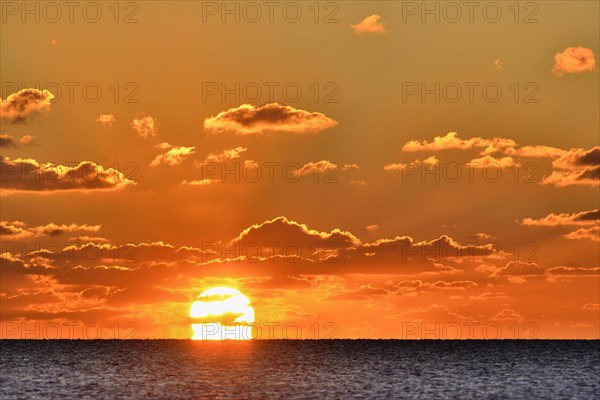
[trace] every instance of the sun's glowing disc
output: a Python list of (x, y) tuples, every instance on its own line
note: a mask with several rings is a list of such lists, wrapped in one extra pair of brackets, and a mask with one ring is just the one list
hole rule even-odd
[(229, 287), (214, 287), (201, 293), (191, 306), (189, 316), (195, 321), (191, 325), (193, 332), (192, 340), (247, 340), (252, 339), (252, 327), (251, 325), (254, 321), (254, 310), (249, 299), (237, 290)]

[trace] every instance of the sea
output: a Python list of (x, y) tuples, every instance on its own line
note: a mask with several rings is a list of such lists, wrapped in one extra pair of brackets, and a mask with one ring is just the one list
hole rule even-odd
[(600, 341), (560, 340), (464, 340), (454, 341), (418, 340), (266, 340), (211, 342), (184, 340), (1, 340), (0, 344), (1, 366), (0, 399), (339, 399), (600, 399)]

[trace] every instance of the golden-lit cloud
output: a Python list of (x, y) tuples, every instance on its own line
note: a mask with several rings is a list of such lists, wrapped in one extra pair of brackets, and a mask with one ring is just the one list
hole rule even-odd
[[(408, 152), (436, 151), (449, 150), (477, 150), (482, 157), (473, 159), (466, 164), (470, 167), (477, 168), (484, 168), (491, 166), (502, 168), (520, 167), (520, 163), (512, 157), (545, 158), (552, 160), (552, 171), (540, 180), (539, 184), (560, 187), (575, 185), (588, 186), (598, 186), (600, 182), (600, 147), (596, 146), (590, 149), (575, 148), (568, 150), (548, 146), (538, 145), (518, 147), (517, 143), (511, 139), (497, 137), (489, 139), (478, 137), (467, 139), (460, 138), (456, 132), (451, 132), (444, 136), (437, 136), (430, 142), (426, 140), (421, 141), (413, 140), (404, 144), (401, 151)], [(387, 170), (407, 168), (400, 165), (386, 165)], [(496, 153), (506, 154), (502, 157), (491, 156)], [(410, 165), (408, 166), (418, 166), (418, 164)]]
[(595, 226), (590, 228), (581, 228), (577, 230), (564, 235), (563, 235), (566, 239), (575, 240), (580, 240), (585, 239), (595, 241), (597, 242), (600, 241), (600, 226)]
[(202, 162), (197, 162), (194, 164), (198, 167), (206, 163), (220, 163), (240, 158), (243, 152), (247, 151), (247, 148), (240, 146), (237, 147), (226, 149), (218, 153), (209, 153), (206, 157)]
[(83, 161), (76, 165), (72, 166), (50, 163), (41, 163), (32, 159), (12, 159), (5, 157), (0, 161), (0, 167), (3, 172), (2, 177), (2, 194), (8, 194), (16, 192), (45, 193), (73, 190), (83, 191), (96, 190), (110, 190), (121, 189), (136, 183), (126, 177), (123, 173), (113, 168), (107, 168), (90, 161)]
[(19, 140), (19, 144), (24, 145), (29, 145), (34, 143), (35, 137), (36, 136), (30, 135), (23, 135)]
[(116, 122), (116, 118), (114, 114), (101, 114), (96, 120), (96, 122), (108, 127), (112, 127), (115, 122)]
[(195, 186), (205, 186), (221, 182), (219, 181), (214, 179), (204, 178), (206, 179), (198, 180), (193, 180), (189, 181), (185, 180), (181, 182), (182, 185)]
[(596, 186), (600, 185), (600, 167), (591, 169), (585, 168), (577, 170), (568, 170), (552, 171), (549, 175), (545, 176), (541, 182), (542, 185), (552, 185), (557, 187), (578, 186)]
[(326, 160), (322, 160), (317, 162), (310, 162), (304, 165), (299, 168), (292, 171), (292, 174), (297, 177), (300, 177), (310, 175), (315, 175), (321, 173), (333, 171), (338, 169), (338, 165)]
[(421, 166), (433, 166), (439, 164), (438, 158), (434, 156), (431, 156), (423, 160), (416, 160), (412, 162), (394, 163), (383, 166), (385, 171), (401, 171), (412, 170)]
[(164, 153), (160, 154), (156, 156), (150, 164), (150, 166), (155, 167), (163, 164), (171, 166), (175, 166), (180, 164), (184, 161), (191, 155), (195, 153), (195, 146), (188, 147), (182, 146), (172, 146), (167, 143), (165, 143), (155, 146), (162, 149), (169, 149)]
[(456, 132), (450, 132), (444, 136), (435, 137), (432, 142), (415, 140), (407, 142), (402, 148), (403, 152), (434, 151), (456, 149), (462, 150), (473, 149), (483, 149), (480, 154), (486, 155), (516, 147), (516, 142), (510, 139), (500, 138), (485, 139), (480, 137), (476, 137), (468, 139), (461, 139)]
[(337, 125), (337, 122), (321, 113), (315, 112), (310, 112), (276, 103), (271, 103), (261, 106), (255, 106), (247, 104), (221, 112), (215, 116), (205, 119), (204, 128), (207, 132), (216, 133), (231, 132), (240, 135), (262, 134), (276, 132), (281, 132), (299, 134), (306, 134), (317, 133)]
[(489, 167), (502, 168), (507, 168), (514, 167), (519, 165), (512, 157), (508, 156), (498, 158), (488, 155), (473, 159), (466, 164), (466, 165), (473, 168), (485, 168)]
[(323, 232), (316, 230), (310, 229), (307, 225), (296, 222), (285, 217), (278, 217), (259, 224), (255, 224), (243, 230), (233, 241), (237, 243), (266, 243), (285, 240), (286, 242), (298, 244), (302, 247), (309, 248), (318, 243), (326, 244), (331, 242), (339, 247), (337, 248), (351, 248), (360, 244), (360, 240), (350, 232), (344, 231), (336, 228), (329, 232)]
[(560, 266), (556, 267), (553, 267), (547, 270), (547, 273), (550, 275), (571, 276), (592, 275), (600, 275), (600, 267), (577, 267)]
[(521, 321), (525, 320), (525, 318), (514, 310), (510, 309), (503, 309), (502, 311), (491, 318), (492, 321)]
[(390, 32), (390, 30), (384, 22), (380, 22), (381, 16), (376, 14), (373, 14), (365, 18), (356, 24), (350, 25), (350, 27), (355, 35), (376, 34), (384, 34)]
[(492, 235), (482, 232), (478, 233), (477, 232), (474, 236), (478, 239), (483, 240), (492, 240), (496, 238)]
[(35, 136), (31, 135), (23, 135), (20, 139), (16, 140), (11, 136), (7, 134), (0, 134), (0, 148), (17, 148), (23, 145), (29, 145), (34, 143)]
[(596, 186), (600, 184), (600, 146), (596, 146), (588, 150), (582, 149), (572, 149), (564, 152), (552, 162), (553, 169), (552, 173), (544, 177), (542, 184), (547, 185), (553, 185), (560, 187), (575, 185), (579, 185)]
[(543, 158), (548, 158), (552, 159), (561, 157), (569, 151), (561, 149), (555, 147), (539, 145), (533, 146), (524, 146), (518, 149), (510, 148), (507, 149), (507, 153), (512, 155), (516, 155), (524, 157)]
[(0, 99), (0, 118), (8, 121), (9, 122), (19, 122), (23, 121), (33, 114), (36, 113), (49, 110), (51, 105), (51, 101), (55, 96), (47, 90), (29, 89), (23, 89), (10, 95), (5, 99)]
[(137, 132), (140, 137), (145, 138), (157, 136), (159, 124), (155, 118), (151, 116), (144, 113), (140, 113), (134, 118), (130, 126)]
[(453, 323), (470, 320), (471, 318), (452, 311), (447, 306), (436, 304), (431, 304), (431, 305), (421, 308), (405, 311), (391, 316), (392, 318), (406, 320), (413, 322), (414, 321), (435, 321), (438, 323)]
[[(459, 311), (453, 306), (438, 306), (434, 299), (459, 299), (480, 304), (497, 304), (502, 307), (488, 312), (484, 320), (501, 322), (515, 319), (514, 314), (504, 311), (506, 299), (514, 299), (510, 285), (546, 278), (550, 284), (559, 285), (567, 279), (598, 274), (600, 267), (555, 267), (546, 274), (538, 264), (522, 262), (496, 263), (489, 275), (473, 271), (480, 257), (491, 252), (491, 247), (462, 244), (447, 236), (427, 241), (418, 242), (407, 236), (364, 242), (348, 231), (336, 228), (320, 231), (282, 216), (248, 227), (232, 240), (213, 242), (199, 247), (174, 245), (161, 241), (123, 244), (89, 238), (65, 246), (25, 250), (20, 255), (5, 253), (0, 258), (3, 270), (2, 289), (7, 301), (3, 301), (2, 318), (11, 320), (23, 317), (42, 320), (64, 317), (72, 318), (77, 313), (88, 318), (117, 318), (123, 310), (145, 304), (157, 310), (171, 302), (182, 302), (182, 314), (187, 312), (195, 294), (189, 290), (197, 285), (199, 267), (205, 280), (201, 287), (218, 286), (213, 283), (238, 282), (256, 299), (263, 319), (267, 304), (282, 296), (304, 294), (317, 299), (321, 307), (336, 307), (339, 303), (352, 302), (373, 308), (383, 307), (391, 313), (386, 319), (409, 321), (466, 321), (482, 312)], [(60, 225), (46, 224), (31, 230), (42, 238), (61, 230), (97, 230), (99, 226), (83, 224)], [(28, 229), (24, 222), (8, 222), (13, 235)], [(310, 310), (294, 313), (291, 308), (289, 316), (313, 315)], [(401, 298), (413, 305), (409, 307), (393, 305)], [(501, 281), (502, 291), (491, 289)], [(273, 247), (279, 250), (269, 253), (264, 250)], [(280, 251), (285, 246), (294, 251)], [(143, 292), (150, 287), (151, 294)]]
[(101, 225), (75, 224), (60, 224), (60, 225), (52, 223), (42, 226), (28, 227), (23, 222), (17, 221), (0, 221), (0, 236), (2, 236), (6, 239), (19, 239), (28, 237), (51, 236), (51, 237), (58, 236), (66, 232), (74, 232), (78, 231), (97, 232), (101, 227)]
[(595, 209), (590, 211), (584, 211), (576, 213), (562, 213), (558, 214), (552, 213), (542, 218), (536, 219), (530, 218), (526, 218), (522, 220), (521, 224), (525, 226), (563, 226), (576, 225), (585, 226), (599, 224), (600, 222), (600, 210)]
[(596, 62), (594, 53), (591, 49), (583, 47), (568, 47), (563, 51), (555, 54), (554, 61), (554, 66), (552, 71), (555, 75), (560, 76), (567, 74), (577, 74), (585, 72), (592, 72), (596, 70)]
[(543, 273), (543, 269), (535, 263), (531, 262), (512, 261), (507, 263), (504, 267), (499, 268), (494, 274), (496, 276), (524, 276), (539, 275)]

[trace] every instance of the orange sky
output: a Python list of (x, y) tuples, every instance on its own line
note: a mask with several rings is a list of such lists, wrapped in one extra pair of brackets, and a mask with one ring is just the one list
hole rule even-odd
[[(41, 8), (27, 15), (18, 2), (2, 3), (1, 48), (1, 240), (0, 337), (51, 338), (55, 337), (190, 338), (189, 308), (198, 294), (213, 286), (232, 286), (251, 299), (255, 312), (255, 336), (262, 338), (600, 338), (600, 143), (598, 58), (599, 50), (599, 5), (595, 2), (533, 2), (515, 15), (508, 2), (497, 2), (503, 16), (495, 23), (475, 9), (472, 20), (448, 21), (450, 10), (440, 10), (440, 23), (420, 9), (421, 2), (321, 2), (318, 12), (307, 3), (279, 2), (269, 22), (267, 10), (253, 23), (250, 9), (240, 8), (239, 23), (216, 2), (125, 2), (117, 14), (104, 3), (97, 23), (79, 9), (54, 21), (53, 10)], [(302, 11), (293, 23), (293, 6)]]

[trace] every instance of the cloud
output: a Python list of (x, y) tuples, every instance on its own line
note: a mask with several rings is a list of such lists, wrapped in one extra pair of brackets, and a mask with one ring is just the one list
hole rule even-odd
[(24, 145), (29, 145), (33, 143), (35, 138), (35, 136), (31, 135), (23, 135), (19, 140), (19, 144)]
[(439, 164), (439, 160), (434, 156), (431, 156), (423, 160), (416, 160), (412, 162), (406, 162), (390, 164), (384, 166), (384, 171), (401, 171), (412, 170), (421, 166), (431, 166)]
[(195, 186), (205, 186), (221, 182), (219, 181), (214, 179), (210, 179), (206, 178), (207, 179), (197, 180), (193, 180), (189, 181), (185, 180), (181, 182), (182, 185)]
[(2, 148), (18, 147), (17, 143), (10, 135), (6, 134), (0, 134), (0, 148)]
[[(365, 265), (369, 265), (368, 273), (391, 273), (405, 275), (420, 273), (442, 274), (459, 272), (456, 268), (444, 265), (438, 261), (456, 262), (469, 260), (491, 254), (494, 250), (492, 245), (463, 245), (446, 236), (429, 241), (417, 242), (407, 236), (397, 237), (393, 239), (380, 239), (371, 243), (364, 243), (351, 233), (337, 228), (327, 232), (316, 231), (282, 216), (245, 229), (239, 237), (225, 244), (217, 245), (215, 251), (221, 251), (221, 258), (238, 259), (254, 263), (253, 273), (258, 273), (272, 263), (283, 262), (287, 267), (281, 267), (281, 272), (310, 274), (315, 273), (335, 274), (340, 273), (365, 273)], [(223, 265), (220, 272), (226, 273)], [(267, 264), (256, 264), (260, 260)]]
[(204, 119), (204, 129), (209, 132), (214, 133), (232, 132), (239, 135), (262, 134), (273, 132), (282, 132), (298, 134), (307, 134), (320, 132), (337, 125), (336, 121), (318, 112), (309, 112), (276, 103), (272, 103), (257, 107), (247, 104), (221, 112), (215, 116)]
[(540, 184), (545, 185), (553, 185), (557, 187), (564, 187), (576, 185), (581, 186), (598, 186), (600, 183), (600, 167), (593, 169), (586, 169), (578, 171), (553, 171), (551, 174), (544, 177)]
[(552, 162), (553, 170), (551, 174), (543, 178), (541, 184), (546, 185), (554, 185), (558, 187), (562, 187), (574, 185), (579, 185), (596, 186), (600, 184), (600, 146), (596, 146), (588, 150), (582, 149), (573, 149), (566, 151)]
[(522, 156), (522, 157), (543, 158), (557, 158), (563, 155), (569, 151), (562, 149), (549, 146), (537, 145), (533, 146), (524, 146), (518, 149), (507, 148), (508, 154)]
[(19, 147), (18, 146), (16, 142), (10, 135), (4, 134), (0, 134), (0, 148), (1, 148)]
[(23, 89), (10, 95), (5, 99), (0, 99), (0, 118), (12, 123), (17, 122), (21, 122), (27, 119), (31, 114), (49, 110), (51, 105), (51, 100), (55, 97), (52, 93), (46, 90), (30, 89)]
[(478, 233), (477, 232), (474, 236), (478, 239), (485, 240), (492, 240), (496, 238), (492, 235), (482, 232)]
[(552, 275), (568, 276), (589, 275), (600, 275), (600, 267), (575, 267), (560, 266), (556, 267), (553, 267), (547, 270), (547, 274)]
[(169, 149), (167, 152), (157, 155), (150, 164), (150, 166), (155, 167), (164, 164), (171, 166), (175, 166), (180, 164), (184, 161), (191, 155), (195, 153), (195, 146), (187, 147), (181, 146), (177, 147), (175, 146), (171, 146), (167, 143), (163, 143), (155, 147), (165, 149), (165, 144)]
[(564, 235), (563, 236), (564, 238), (572, 240), (579, 240), (586, 239), (598, 242), (600, 239), (600, 226), (596, 226), (589, 228), (581, 228), (577, 230)]
[(442, 281), (424, 282), (420, 280), (413, 280), (409, 281), (403, 281), (396, 283), (389, 281), (382, 286), (374, 286), (370, 284), (364, 284), (356, 289), (347, 290), (345, 289), (338, 293), (327, 296), (322, 300), (327, 301), (356, 301), (371, 300), (379, 296), (401, 296), (406, 295), (413, 296), (419, 292), (437, 292), (449, 290), (459, 290), (463, 291), (478, 286), (477, 282), (471, 281)]
[(58, 236), (66, 232), (86, 231), (91, 232), (96, 232), (101, 229), (101, 225), (73, 224), (65, 225), (67, 224), (59, 224), (50, 223), (46, 225), (27, 228), (23, 222), (17, 221), (0, 221), (0, 236), (2, 236), (6, 239), (19, 239), (27, 237), (32, 237), (49, 236), (53, 237)]
[(247, 148), (239, 146), (238, 147), (226, 149), (218, 153), (211, 153), (206, 157), (204, 161), (195, 163), (195, 166), (199, 167), (207, 163), (220, 163), (240, 158), (243, 152), (247, 151)]
[(5, 239), (9, 238), (12, 239), (17, 239), (31, 236), (34, 234), (23, 228), (26, 225), (20, 221), (0, 221), (0, 236), (4, 236)]
[(570, 226), (568, 225), (583, 226), (594, 225), (600, 223), (600, 210), (595, 209), (590, 211), (584, 211), (570, 214), (568, 213), (564, 213), (556, 214), (552, 213), (542, 218), (538, 219), (526, 218), (522, 220), (521, 225), (526, 226)]
[(543, 273), (543, 269), (535, 263), (524, 262), (518, 261), (512, 261), (507, 263), (504, 267), (498, 269), (493, 275), (498, 276), (526, 276), (539, 275)]
[(556, 53), (554, 59), (554, 65), (552, 72), (557, 76), (561, 76), (565, 74), (577, 74), (585, 72), (592, 72), (596, 70), (596, 62), (594, 53), (591, 49), (583, 47), (568, 47), (562, 52)]
[(131, 124), (132, 128), (137, 132), (140, 137), (145, 138), (157, 136), (159, 126), (157, 120), (153, 117), (144, 113), (140, 113), (134, 118)]
[(506, 294), (507, 293), (499, 292), (485, 292), (478, 295), (474, 295), (469, 297), (470, 300), (474, 300), (483, 301), (497, 299), (507, 299), (511, 297)]
[(465, 290), (479, 285), (476, 282), (472, 281), (450, 281), (452, 282), (444, 281), (437, 281), (430, 284), (430, 287), (440, 289), (450, 289)]
[(598, 303), (586, 303), (583, 307), (584, 309), (589, 310), (596, 311), (600, 311), (600, 304)]
[(344, 291), (340, 293), (329, 295), (322, 299), (324, 301), (359, 301), (370, 300), (376, 297), (380, 296), (384, 296), (392, 294), (393, 292), (385, 288), (375, 287), (368, 285), (362, 285), (357, 289)]
[[(110, 307), (132, 307), (140, 300), (136, 295), (142, 287), (160, 288), (142, 301), (152, 308), (161, 307), (160, 302), (182, 300), (181, 294), (208, 283), (203, 279), (251, 279), (256, 285), (248, 283), (247, 288), (261, 288), (268, 293), (279, 288), (305, 299), (303, 290), (316, 290), (307, 294), (318, 300), (331, 296), (328, 300), (366, 300), (383, 296), (404, 296), (408, 299), (422, 293), (442, 297), (449, 293), (465, 293), (466, 299), (471, 289), (482, 285), (466, 275), (448, 280), (444, 274), (461, 272), (453, 268), (432, 262), (432, 258), (453, 257), (457, 251), (469, 257), (476, 248), (484, 255), (489, 247), (461, 245), (445, 235), (430, 241), (416, 242), (407, 235), (365, 243), (348, 231), (338, 228), (317, 230), (284, 217), (278, 217), (249, 227), (230, 241), (207, 243), (228, 246), (226, 251), (218, 251), (202, 243), (202, 248), (175, 246), (165, 242), (136, 243), (112, 243), (103, 238), (82, 237), (74, 243), (60, 248), (53, 246), (32, 251), (25, 249), (22, 256), (7, 255), (14, 261), (2, 261), (2, 292), (9, 293), (10, 303), (3, 302), (3, 316), (13, 318), (32, 316), (28, 310), (36, 310), (36, 317), (51, 319), (68, 312), (86, 312), (97, 306), (109, 315), (116, 311)], [(95, 232), (96, 225), (63, 224), (48, 224), (34, 230), (42, 235), (58, 234), (57, 230), (82, 229)], [(269, 251), (263, 251), (262, 257), (253, 257), (251, 248), (272, 246), (280, 250), (288, 245), (287, 250), (268, 257)], [(9, 225), (14, 228), (12, 234), (29, 229), (23, 222), (13, 221)], [(406, 280), (420, 274), (419, 280), (392, 282), (391, 274)], [(267, 297), (249, 290), (248, 294), (259, 300), (269, 302)], [(427, 261), (421, 261), (420, 252), (426, 255)], [(270, 299), (281, 300), (271, 293)], [(433, 314), (445, 310), (434, 309)], [(427, 304), (433, 303), (428, 297)]]
[(511, 309), (503, 309), (502, 311), (491, 318), (492, 321), (523, 321), (525, 318), (521, 315), (515, 311)]
[(430, 306), (423, 308), (411, 310), (393, 315), (392, 318), (397, 318), (406, 320), (425, 321), (433, 321), (437, 323), (446, 323), (469, 320), (470, 318), (449, 310), (445, 305), (431, 304)]
[(297, 169), (293, 170), (292, 173), (294, 176), (299, 177), (315, 174), (316, 175), (320, 173), (333, 171), (338, 169), (338, 165), (326, 160), (322, 160), (317, 162), (310, 162)]
[(242, 231), (232, 242), (241, 244), (246, 243), (268, 243), (285, 241), (297, 244), (304, 248), (319, 247), (324, 248), (333, 243), (339, 249), (344, 249), (353, 248), (361, 244), (360, 240), (355, 236), (349, 232), (341, 230), (337, 228), (329, 232), (323, 232), (307, 228), (306, 224), (301, 224), (283, 217), (278, 217), (271, 220), (266, 221), (260, 224), (256, 224)]
[(473, 168), (484, 168), (493, 167), (503, 169), (512, 167), (520, 165), (511, 157), (509, 156), (498, 158), (488, 155), (484, 155), (486, 156), (470, 160), (466, 165)]
[(78, 190), (82, 191), (95, 190), (110, 190), (121, 189), (136, 183), (126, 178), (124, 174), (113, 168), (105, 168), (90, 161), (83, 161), (76, 165), (70, 166), (51, 163), (40, 163), (32, 159), (12, 159), (5, 157), (0, 162), (0, 167), (3, 172), (1, 180), (3, 194), (8, 194), (16, 192), (37, 192), (50, 193), (55, 191)]
[(16, 140), (7, 134), (0, 134), (0, 148), (17, 148), (23, 145), (29, 145), (33, 143), (35, 136), (29, 135), (23, 135), (20, 139)]
[(493, 60), (494, 69), (498, 70), (502, 69), (504, 65), (503, 61), (500, 59), (497, 59)]
[(70, 236), (69, 241), (82, 242), (88, 242), (103, 243), (107, 243), (110, 241), (109, 240), (103, 237), (93, 236), (93, 237), (83, 235), (85, 236), (79, 236), (71, 237)]
[(382, 22), (379, 22), (381, 15), (374, 14), (365, 18), (356, 24), (350, 25), (350, 27), (356, 35), (375, 34), (385, 34), (390, 32), (391, 30), (387, 28), (386, 24)]
[(358, 170), (361, 168), (356, 164), (343, 164), (341, 167), (342, 172), (343, 171), (354, 170)]
[(479, 154), (486, 155), (516, 147), (516, 142), (510, 139), (500, 138), (485, 139), (478, 137), (467, 139), (461, 139), (456, 132), (449, 132), (448, 135), (435, 137), (432, 142), (424, 141), (419, 142), (415, 140), (407, 142), (402, 148), (403, 152), (435, 151), (442, 150), (458, 149), (462, 150), (482, 148), (485, 149)]
[(116, 118), (114, 114), (101, 114), (96, 120), (96, 122), (98, 122), (103, 125), (111, 128), (116, 121)]
[(373, 232), (379, 229), (379, 226), (376, 224), (372, 224), (365, 226), (365, 228), (368, 231)]
[[(596, 186), (600, 185), (600, 146), (589, 149), (573, 149), (567, 150), (546, 146), (525, 146), (517, 149), (517, 143), (510, 139), (496, 137), (491, 139), (476, 137), (468, 139), (461, 139), (456, 132), (451, 132), (446, 135), (435, 137), (433, 142), (412, 140), (404, 144), (402, 151), (407, 152), (453, 150), (479, 150), (482, 157), (471, 160), (467, 165), (474, 167), (485, 167), (489, 165), (495, 165), (502, 168), (507, 168), (520, 165), (511, 156), (516, 156), (552, 159), (552, 172), (541, 179), (540, 185), (553, 185), (559, 187), (574, 185)], [(505, 157), (499, 158), (490, 156), (495, 153), (505, 153)], [(392, 169), (401, 167), (392, 165), (387, 167)]]

